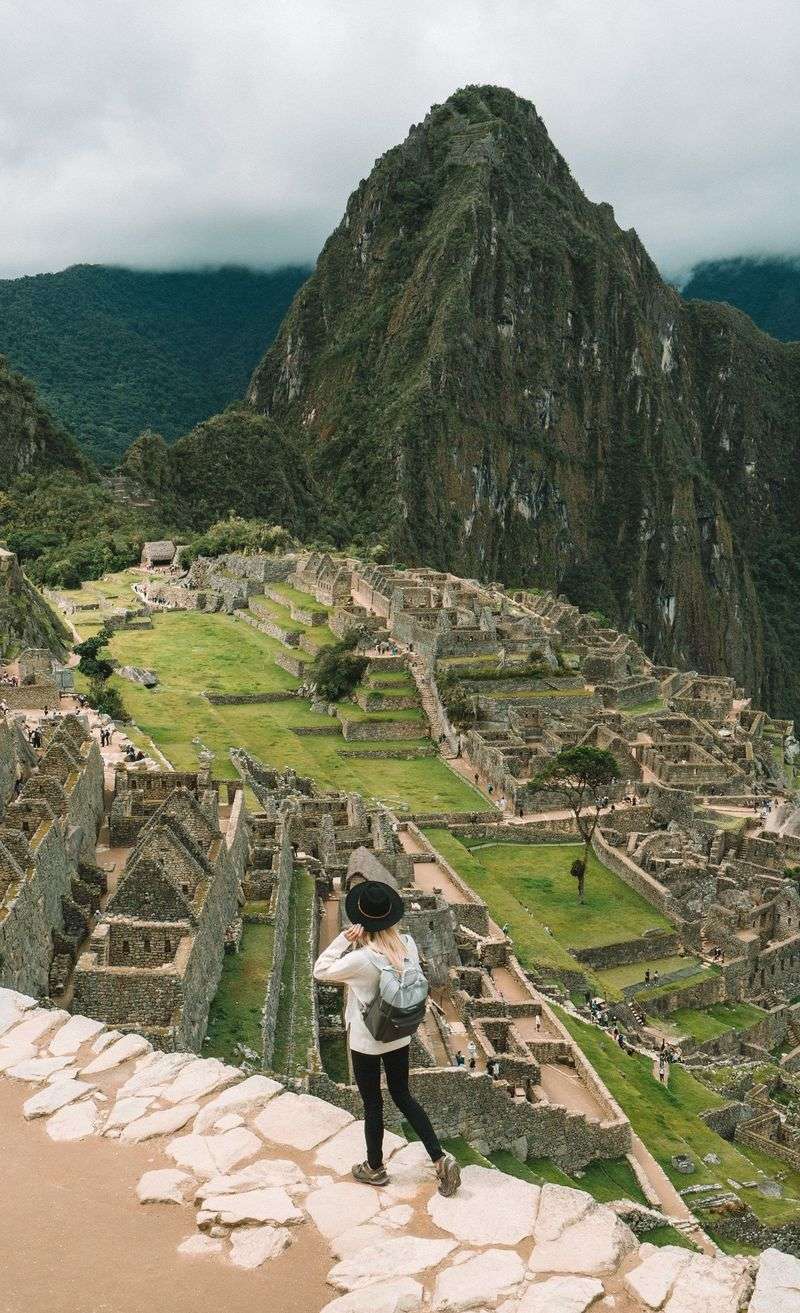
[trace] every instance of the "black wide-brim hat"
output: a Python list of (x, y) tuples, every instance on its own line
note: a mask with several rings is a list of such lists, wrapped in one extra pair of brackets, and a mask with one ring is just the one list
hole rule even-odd
[(354, 885), (348, 892), (345, 899), (345, 910), (350, 923), (362, 925), (365, 930), (374, 932), (386, 929), (398, 923), (404, 915), (405, 909), (404, 901), (398, 892), (388, 884), (376, 881), (368, 881)]

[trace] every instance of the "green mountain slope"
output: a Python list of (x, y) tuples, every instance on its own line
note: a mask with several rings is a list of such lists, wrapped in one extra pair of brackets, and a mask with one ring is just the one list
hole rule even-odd
[(7, 361), (0, 355), (0, 491), (4, 490), (16, 479), (24, 475), (40, 475), (57, 469), (83, 473), (88, 469), (88, 464), (76, 445), (42, 404), (32, 384), (9, 368)]
[(242, 394), (254, 365), (274, 334), (289, 303), (309, 271), (293, 267), (264, 273), (236, 267), (202, 271), (148, 272), (95, 265), (78, 265), (58, 273), (0, 281), (0, 347), (14, 367), (34, 381), (42, 399), (97, 461), (114, 464), (126, 446), (148, 426), (174, 439)]
[[(396, 557), (514, 584), (546, 584), (606, 613), (664, 661), (710, 671), (728, 671), (775, 709), (800, 707), (798, 634), (775, 620), (758, 589), (800, 529), (800, 348), (775, 343), (733, 308), (685, 301), (663, 281), (635, 233), (619, 229), (610, 207), (587, 201), (531, 104), (500, 88), (471, 86), (434, 109), (360, 184), (251, 383), (247, 399), (305, 449), (326, 504), (342, 515), (345, 535), (380, 535)], [(791, 617), (800, 613), (800, 585), (789, 579), (782, 594)]]
[(687, 299), (725, 302), (747, 313), (762, 330), (783, 341), (800, 341), (800, 259), (757, 259), (743, 258), (704, 262), (695, 266), (688, 281), (681, 291)]

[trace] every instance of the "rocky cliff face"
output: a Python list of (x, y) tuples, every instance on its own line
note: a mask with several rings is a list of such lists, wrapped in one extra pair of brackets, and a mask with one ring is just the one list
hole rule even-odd
[[(382, 534), (395, 556), (489, 579), (552, 586), (632, 629), (646, 648), (665, 661), (733, 674), (776, 711), (800, 705), (799, 648), (785, 624), (774, 625), (766, 597), (792, 533), (800, 537), (797, 456), (800, 401), (800, 346), (775, 343), (730, 307), (686, 302), (662, 280), (635, 233), (620, 230), (608, 205), (594, 205), (584, 196), (531, 104), (500, 88), (459, 91), (379, 161), (359, 186), (251, 383), (249, 403), (272, 417), (306, 450), (329, 505), (344, 513), (349, 534)], [(780, 584), (781, 600), (800, 590), (796, 580)]]
[(70, 634), (65, 625), (24, 575), (14, 554), (0, 548), (0, 661), (7, 661), (26, 648), (45, 648), (61, 659), (66, 655)]
[(30, 473), (37, 473), (62, 467), (77, 471), (85, 470), (87, 464), (74, 442), (60, 427), (38, 400), (33, 385), (21, 376), (10, 369), (4, 357), (0, 356), (0, 489), (4, 489), (19, 476)]

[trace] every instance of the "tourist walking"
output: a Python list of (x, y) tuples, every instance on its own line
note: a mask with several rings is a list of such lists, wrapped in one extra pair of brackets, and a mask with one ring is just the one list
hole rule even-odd
[[(389, 989), (421, 975), (417, 947), (411, 935), (401, 935), (396, 928), (406, 909), (399, 893), (387, 883), (369, 880), (353, 886), (344, 899), (350, 928), (335, 938), (314, 963), (315, 980), (347, 986), (345, 1017), (354, 1076), (363, 1103), (367, 1160), (351, 1168), (356, 1181), (383, 1187), (390, 1182), (383, 1160), (384, 1121), (381, 1088), (381, 1067), (385, 1074), (388, 1091), (399, 1111), (418, 1135), (434, 1165), (440, 1194), (451, 1197), (460, 1185), (460, 1171), (454, 1156), (444, 1151), (425, 1110), (413, 1097), (409, 1088), (409, 1061), (410, 1033), (403, 1034), (401, 1021), (392, 1019)], [(375, 1031), (388, 1037), (377, 1039)], [(387, 1038), (394, 1032), (398, 1038)]]

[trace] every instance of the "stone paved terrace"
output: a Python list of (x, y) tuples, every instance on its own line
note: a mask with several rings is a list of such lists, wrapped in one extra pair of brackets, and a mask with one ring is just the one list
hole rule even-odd
[(89, 1019), (39, 1007), (28, 997), (4, 989), (0, 994), (0, 1151), (16, 1207), (4, 1217), (4, 1236), (12, 1241), (3, 1276), (3, 1308), (10, 1313), (33, 1307), (139, 1310), (146, 1301), (178, 1313), (210, 1300), (231, 1312), (260, 1307), (310, 1313), (402, 1313), (502, 1309), (502, 1313), (581, 1313), (591, 1307), (623, 1313), (794, 1313), (800, 1306), (800, 1261), (771, 1248), (753, 1260), (639, 1243), (613, 1206), (597, 1204), (588, 1194), (556, 1185), (535, 1186), (480, 1165), (465, 1168), (460, 1192), (448, 1201), (437, 1194), (421, 1147), (392, 1136), (386, 1145), (391, 1184), (383, 1193), (352, 1182), (348, 1171), (361, 1152), (362, 1126), (348, 1113), (311, 1096), (294, 1094), (262, 1074), (248, 1077), (218, 1061), (186, 1053), (159, 1053), (135, 1033), (122, 1037)]

